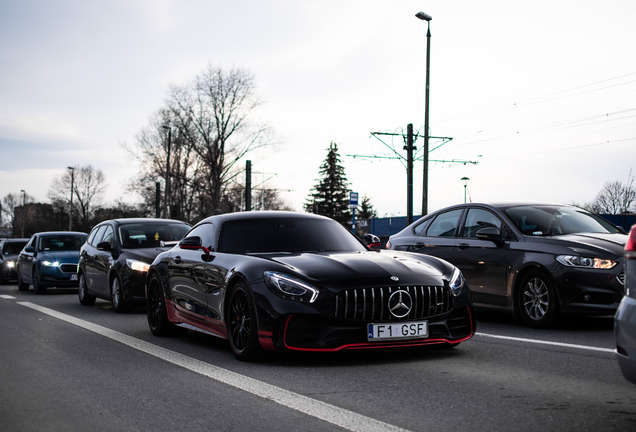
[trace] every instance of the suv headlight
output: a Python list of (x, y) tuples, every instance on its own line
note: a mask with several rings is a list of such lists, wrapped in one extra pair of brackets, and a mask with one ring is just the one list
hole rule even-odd
[(589, 258), (580, 256), (560, 255), (555, 258), (558, 262), (568, 267), (586, 268), (595, 269), (610, 269), (617, 265), (616, 261), (598, 258)]
[(450, 281), (450, 285), (451, 291), (455, 297), (460, 295), (463, 291), (463, 289), (466, 284), (465, 280), (461, 271), (457, 268), (455, 268), (452, 276)]
[(56, 261), (53, 262), (49, 261), (45, 261), (47, 260), (43, 261), (42, 260), (41, 264), (48, 267), (56, 267), (58, 266), (58, 262)]
[(126, 259), (126, 262), (128, 266), (129, 267), (133, 270), (137, 271), (146, 272), (149, 270), (150, 264), (141, 261), (130, 259)]
[(282, 273), (268, 271), (264, 273), (265, 282), (272, 288), (274, 292), (280, 295), (284, 298), (312, 303), (318, 298), (319, 290), (311, 285), (296, 278)]

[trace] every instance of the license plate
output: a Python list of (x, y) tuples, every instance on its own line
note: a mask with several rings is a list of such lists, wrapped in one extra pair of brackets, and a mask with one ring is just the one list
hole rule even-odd
[(78, 275), (76, 274), (71, 274), (70, 276), (70, 280), (73, 281), (79, 280), (78, 279)]
[(407, 339), (428, 338), (428, 328), (427, 321), (420, 321), (418, 322), (384, 323), (385, 324), (368, 324), (368, 340), (371, 341), (387, 340), (402, 339)]

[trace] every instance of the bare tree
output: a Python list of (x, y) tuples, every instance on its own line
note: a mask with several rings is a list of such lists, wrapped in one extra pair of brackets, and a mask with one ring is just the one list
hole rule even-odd
[(636, 189), (634, 186), (634, 178), (630, 170), (627, 181), (624, 185), (621, 181), (606, 182), (601, 190), (596, 197), (591, 207), (596, 213), (618, 215), (636, 211)]
[(198, 156), (204, 167), (201, 178), (205, 196), (199, 201), (201, 216), (206, 216), (220, 211), (220, 205), (224, 190), (241, 171), (234, 169), (235, 164), (249, 151), (264, 145), (271, 143), (271, 129), (266, 125), (254, 121), (255, 111), (262, 103), (256, 94), (254, 78), (248, 71), (240, 69), (225, 70), (208, 64), (208, 67), (192, 81), (182, 85), (172, 85), (166, 102), (173, 118), (174, 126), (178, 128), (184, 139)]
[(13, 226), (15, 218), (15, 208), (24, 205), (22, 204), (34, 203), (36, 199), (27, 193), (22, 193), (9, 193), (2, 199), (2, 203), (0, 215), (0, 226), (6, 227), (8, 228)]
[(59, 176), (53, 178), (47, 195), (52, 202), (67, 201), (70, 206), (71, 183), (73, 183), (73, 216), (77, 213), (80, 224), (79, 229), (87, 230), (90, 226), (90, 220), (94, 211), (101, 203), (106, 186), (105, 176), (101, 170), (95, 168), (91, 165), (81, 167), (77, 166), (73, 168), (73, 179), (70, 171), (65, 171)]
[[(151, 116), (148, 126), (144, 127), (137, 135), (134, 146), (121, 145), (140, 163), (141, 169), (140, 173), (134, 178), (129, 186), (130, 190), (139, 194), (152, 214), (154, 214), (155, 192), (155, 182), (159, 179), (163, 179), (164, 193), (168, 179), (171, 185), (167, 203), (168, 213), (162, 216), (170, 218), (191, 221), (196, 220), (198, 197), (201, 190), (202, 164), (196, 153), (184, 138), (183, 128), (171, 127), (170, 136), (164, 127), (175, 124), (169, 110), (162, 109)], [(165, 199), (163, 193), (161, 199)], [(182, 127), (187, 128), (187, 124)]]

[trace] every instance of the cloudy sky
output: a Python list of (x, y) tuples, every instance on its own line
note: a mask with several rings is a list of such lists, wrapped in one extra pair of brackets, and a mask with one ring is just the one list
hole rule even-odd
[[(472, 0), (393, 1), (203, 0), (154, 0), (70, 1), (2, 0), (0, 10), (0, 197), (23, 190), (44, 203), (51, 180), (71, 165), (92, 165), (104, 171), (108, 182), (107, 203), (120, 199), (132, 203), (138, 198), (121, 190), (138, 169), (121, 144), (131, 144), (152, 113), (162, 106), (169, 84), (189, 81), (207, 65), (245, 68), (254, 74), (259, 93), (266, 102), (258, 115), (276, 130), (277, 146), (251, 156), (255, 183), (278, 189), (286, 203), (299, 211), (316, 179), (330, 141), (337, 141), (351, 189), (369, 197), (381, 216), (406, 214), (406, 169), (389, 147), (404, 155), (402, 138), (385, 135), (381, 143), (370, 132), (404, 133), (409, 122), (423, 134), (426, 24), (413, 15), (421, 10), (431, 15), (430, 135), (453, 139), (430, 153), (429, 195), (429, 211), (464, 201), (463, 176), (469, 177), (468, 194), (473, 201), (535, 200), (567, 203), (592, 201), (606, 181), (626, 181), (632, 168), (636, 173), (636, 2), (629, 0), (476, 1)], [(415, 166), (415, 210), (421, 210), (422, 162)], [(431, 139), (431, 149), (443, 142)], [(422, 140), (415, 142), (421, 156)], [(476, 161), (476, 165), (449, 161)], [(383, 156), (374, 159), (353, 156)]]

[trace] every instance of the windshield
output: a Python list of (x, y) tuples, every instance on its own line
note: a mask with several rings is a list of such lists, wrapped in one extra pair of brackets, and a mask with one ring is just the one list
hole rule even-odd
[(72, 251), (76, 250), (79, 251), (80, 247), (84, 244), (87, 238), (87, 235), (65, 235), (61, 234), (59, 235), (53, 235), (43, 236), (39, 238), (38, 251)]
[(190, 229), (191, 227), (184, 223), (171, 223), (167, 224), (153, 223), (122, 224), (119, 228), (119, 236), (122, 247), (128, 249), (135, 249), (161, 247), (160, 242), (175, 242), (181, 240)]
[(19, 253), (24, 247), (26, 245), (27, 241), (23, 241), (19, 242), (15, 241), (17, 242), (5, 242), (2, 248), (2, 254), (5, 255), (15, 255)]
[(504, 211), (515, 225), (523, 234), (531, 236), (544, 236), (561, 235), (577, 233), (619, 233), (620, 231), (611, 224), (600, 217), (579, 208), (567, 206), (521, 206), (510, 208)]
[(262, 219), (229, 221), (223, 224), (219, 241), (219, 251), (229, 253), (299, 252), (309, 251), (322, 252), (344, 252), (365, 251), (365, 247), (342, 226), (333, 220), (300, 218), (268, 218)]

